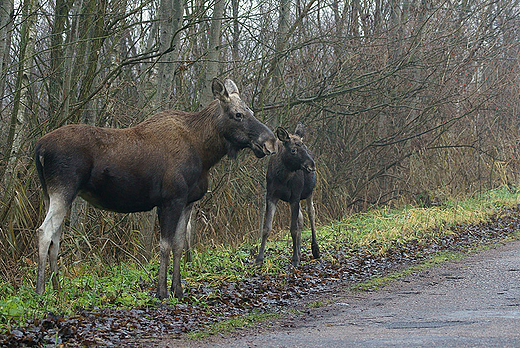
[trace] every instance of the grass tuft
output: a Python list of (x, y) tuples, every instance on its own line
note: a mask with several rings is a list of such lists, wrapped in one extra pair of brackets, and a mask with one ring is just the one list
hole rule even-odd
[(248, 314), (244, 316), (240, 316), (220, 321), (209, 326), (204, 328), (204, 331), (189, 332), (188, 336), (189, 338), (195, 340), (201, 339), (208, 336), (218, 334), (223, 334), (231, 332), (238, 328), (244, 328), (253, 326), (255, 323), (262, 322), (268, 319), (272, 319), (281, 316), (277, 313), (261, 313), (259, 314)]

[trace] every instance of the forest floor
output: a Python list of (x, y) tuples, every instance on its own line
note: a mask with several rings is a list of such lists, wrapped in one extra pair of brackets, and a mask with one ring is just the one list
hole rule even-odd
[[(449, 233), (434, 236), (420, 243), (415, 240), (395, 244), (378, 256), (363, 250), (352, 250), (349, 246), (326, 251), (335, 257), (305, 263), (297, 268), (287, 265), (286, 271), (274, 277), (261, 272), (256, 275), (235, 281), (231, 279), (214, 286), (210, 284), (196, 289), (187, 289), (187, 295), (183, 301), (175, 305), (165, 304), (149, 308), (118, 309), (99, 309), (83, 310), (72, 316), (64, 317), (49, 313), (44, 319), (32, 319), (0, 336), (0, 346), (137, 346), (159, 345), (161, 341), (180, 342), (202, 336), (232, 331), (237, 328), (255, 325), (263, 321), (290, 316), (306, 308), (321, 307), (328, 296), (340, 287), (360, 285), (365, 290), (378, 285), (378, 279), (414, 266), (431, 262), (435, 255), (444, 255), (448, 253), (464, 253), (517, 237), (520, 230), (520, 207), (505, 209), (484, 222), (451, 226)], [(219, 296), (205, 297), (210, 292)]]

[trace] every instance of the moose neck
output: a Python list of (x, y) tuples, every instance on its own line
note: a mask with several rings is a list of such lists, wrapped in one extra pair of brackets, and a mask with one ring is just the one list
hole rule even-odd
[(227, 149), (226, 142), (220, 129), (218, 120), (222, 111), (220, 106), (219, 101), (215, 100), (193, 117), (188, 117), (186, 120), (196, 139), (194, 139), (193, 144), (196, 148), (202, 161), (204, 169), (208, 170), (227, 154)]

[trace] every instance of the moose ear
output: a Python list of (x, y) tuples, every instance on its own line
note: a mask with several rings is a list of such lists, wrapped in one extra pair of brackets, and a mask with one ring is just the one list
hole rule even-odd
[(219, 79), (215, 78), (214, 78), (212, 82), (212, 91), (214, 98), (226, 103), (229, 103), (230, 101), (229, 95), (227, 90), (225, 86)]
[(304, 126), (301, 122), (299, 122), (296, 127), (295, 134), (299, 136), (299, 137), (303, 139), (305, 133)]
[(289, 134), (286, 129), (285, 129), (282, 127), (278, 127), (276, 131), (277, 136), (279, 140), (285, 143), (286, 142), (290, 140), (290, 138)]
[(225, 79), (224, 82), (225, 87), (229, 95), (234, 93), (239, 94), (239, 91), (235, 83), (230, 79)]

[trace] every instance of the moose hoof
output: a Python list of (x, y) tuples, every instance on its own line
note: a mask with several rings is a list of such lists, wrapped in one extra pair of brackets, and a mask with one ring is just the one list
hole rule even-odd
[(157, 298), (161, 300), (168, 298), (168, 296), (169, 296), (167, 292), (165, 293), (157, 292), (156, 295)]
[(172, 288), (172, 292), (174, 293), (174, 297), (179, 300), (182, 300), (183, 296), (184, 298), (184, 294), (182, 288), (183, 287), (177, 287), (173, 290)]
[(321, 258), (320, 251), (318, 245), (313, 245), (311, 246), (313, 258), (315, 259), (319, 259)]

